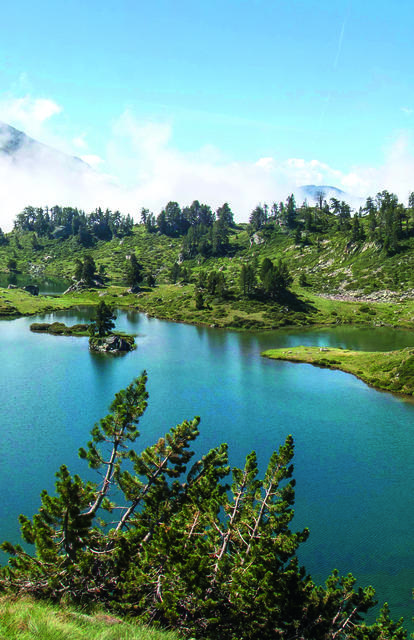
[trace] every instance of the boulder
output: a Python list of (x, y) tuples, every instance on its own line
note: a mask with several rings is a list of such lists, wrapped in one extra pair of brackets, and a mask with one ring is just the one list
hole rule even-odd
[(135, 346), (129, 342), (129, 341), (121, 336), (117, 335), (112, 335), (105, 337), (94, 337), (90, 338), (89, 343), (89, 349), (94, 352), (106, 353), (110, 353), (114, 354), (127, 352), (132, 350)]
[(34, 296), (38, 296), (39, 294), (39, 287), (35, 285), (27, 285), (21, 288), (24, 290)]
[(105, 288), (102, 280), (99, 276), (95, 275), (93, 279), (88, 283), (84, 280), (75, 281), (73, 285), (71, 285), (68, 289), (64, 291), (63, 295), (73, 292), (81, 291), (86, 289), (97, 288)]
[(134, 285), (128, 289), (128, 293), (135, 294), (139, 293), (141, 290), (140, 286), (138, 285)]

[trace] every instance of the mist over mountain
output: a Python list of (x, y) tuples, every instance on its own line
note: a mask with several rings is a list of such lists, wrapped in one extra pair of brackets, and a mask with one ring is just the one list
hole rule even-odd
[(270, 173), (268, 163), (219, 165), (207, 162), (194, 162), (169, 150), (167, 140), (160, 141), (156, 131), (139, 131), (138, 138), (129, 150), (112, 142), (107, 147), (113, 150), (110, 165), (113, 175), (96, 170), (80, 158), (60, 151), (38, 141), (10, 125), (0, 121), (0, 226), (5, 232), (12, 228), (15, 217), (25, 206), (68, 205), (91, 211), (98, 207), (107, 208), (137, 217), (141, 207), (149, 207), (157, 215), (170, 199), (184, 206), (197, 199), (208, 204), (214, 209), (226, 202), (230, 204), (237, 221), (247, 222), (251, 212), (259, 202), (285, 201), (289, 194), (294, 193), (298, 205), (306, 200), (313, 205), (317, 199), (318, 193), (322, 191), (327, 201), (332, 197), (347, 201), (352, 207), (359, 208), (363, 201), (334, 186), (311, 184), (296, 187), (298, 175), (284, 176), (283, 170), (276, 167)]
[(21, 162), (52, 161), (59, 164), (63, 164), (67, 169), (71, 168), (80, 171), (90, 168), (84, 161), (77, 157), (68, 155), (38, 141), (32, 138), (23, 132), (3, 122), (0, 122), (0, 153), (3, 157), (7, 157), (15, 162)]
[[(57, 150), (34, 139), (17, 129), (0, 121), (0, 227), (7, 232), (12, 228), (15, 216), (27, 205), (39, 206), (68, 205), (86, 209), (93, 209), (98, 206), (110, 206), (108, 194), (114, 195), (116, 188), (108, 176), (100, 174), (81, 159)], [(113, 202), (117, 199), (112, 197)]]

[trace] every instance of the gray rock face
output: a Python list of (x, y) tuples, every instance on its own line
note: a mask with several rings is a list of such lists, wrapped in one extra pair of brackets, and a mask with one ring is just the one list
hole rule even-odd
[(114, 354), (127, 352), (132, 350), (133, 346), (125, 339), (120, 336), (116, 335), (112, 335), (105, 337), (94, 337), (89, 340), (89, 349), (94, 352), (106, 353), (110, 353)]
[(63, 295), (73, 292), (76, 292), (92, 288), (103, 288), (104, 286), (102, 280), (99, 276), (95, 276), (93, 280), (89, 284), (84, 280), (77, 281), (66, 290), (64, 291)]

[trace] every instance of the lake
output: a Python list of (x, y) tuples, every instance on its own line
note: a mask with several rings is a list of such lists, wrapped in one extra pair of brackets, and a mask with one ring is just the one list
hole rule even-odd
[(352, 572), (362, 586), (374, 584), (380, 602), (389, 601), (393, 618), (404, 615), (408, 627), (413, 611), (411, 591), (414, 586), (414, 402), (372, 389), (351, 375), (300, 364), (273, 361), (259, 357), (263, 349), (304, 344), (384, 351), (414, 345), (414, 333), (383, 328), (365, 329), (348, 327), (241, 334), (156, 320), (135, 312), (120, 312), (116, 328), (137, 334), (138, 349), (120, 358), (88, 353), (87, 338), (61, 337), (31, 333), (28, 326), (35, 321), (62, 321), (69, 324), (89, 319), (91, 311), (79, 309), (41, 316), (0, 322), (1, 383), (0, 388), (0, 487), (0, 538), (19, 542), (17, 519), (19, 512), (31, 516), (38, 508), (41, 489), (53, 490), (54, 472), (65, 462), (72, 473), (89, 474), (85, 463), (77, 458), (77, 449), (86, 443), (92, 425), (106, 414), (114, 394), (145, 369), (148, 373), (149, 406), (141, 422), (137, 448), (144, 448), (175, 424), (195, 415), (201, 415), (200, 436), (194, 447), (199, 455), (223, 441), (229, 442), (231, 464), (240, 466), (251, 449), (257, 449), (262, 470), (272, 452), (291, 432), (295, 440), (295, 469), (296, 487), (295, 528), (309, 526), (311, 535), (300, 551), (300, 559), (317, 582), (324, 581), (334, 567), (342, 573)]
[(61, 279), (63, 278), (39, 276), (17, 273), (0, 273), (0, 287), (7, 288), (9, 284), (19, 287), (23, 287), (27, 285), (35, 285), (39, 287), (39, 295), (57, 295), (63, 293), (72, 283), (72, 281)]

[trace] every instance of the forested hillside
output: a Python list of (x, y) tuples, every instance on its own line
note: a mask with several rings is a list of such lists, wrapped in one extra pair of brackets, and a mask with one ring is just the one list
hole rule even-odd
[[(172, 201), (157, 215), (144, 208), (140, 211), (138, 224), (133, 224), (132, 216), (99, 209), (89, 214), (70, 207), (36, 208), (29, 206), (17, 216), (14, 230), (8, 234), (0, 233), (0, 268), (5, 274), (26, 273), (35, 277), (60, 276), (68, 279), (83, 280), (92, 290), (98, 281), (92, 277), (95, 273), (105, 286), (128, 287), (135, 297), (131, 298), (126, 290), (114, 289), (112, 293), (123, 298), (119, 304), (131, 304), (154, 315), (189, 322), (197, 322), (235, 328), (269, 328), (292, 324), (367, 322), (411, 325), (411, 304), (414, 288), (414, 193), (405, 207), (394, 194), (383, 191), (353, 214), (348, 204), (335, 198), (327, 201), (321, 191), (316, 202), (297, 205), (292, 195), (285, 202), (259, 205), (252, 211), (249, 224), (236, 224), (230, 207), (225, 203), (214, 212), (209, 206), (196, 201), (184, 207)], [(382, 307), (377, 303), (404, 302), (398, 308)], [(94, 269), (83, 279), (85, 263)], [(353, 305), (341, 305), (340, 301), (351, 301)]]

